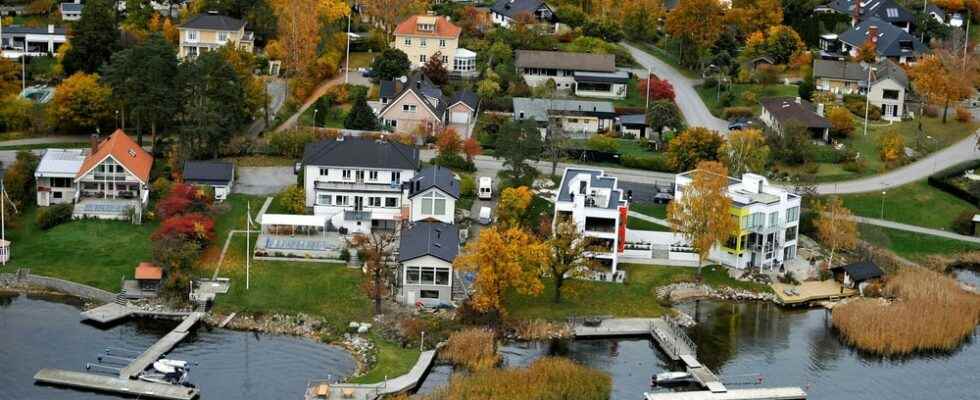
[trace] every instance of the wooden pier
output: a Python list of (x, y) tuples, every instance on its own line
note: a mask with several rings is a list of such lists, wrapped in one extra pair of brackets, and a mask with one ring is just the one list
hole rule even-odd
[(37, 372), (34, 377), (35, 382), (61, 386), (67, 386), (99, 391), (126, 395), (169, 400), (193, 400), (199, 395), (198, 389), (175, 385), (164, 384), (134, 380), (103, 375), (45, 368)]
[(314, 381), (310, 383), (305, 398), (309, 400), (318, 399), (374, 400), (387, 395), (394, 395), (408, 392), (416, 388), (435, 360), (436, 352), (442, 346), (441, 342), (435, 350), (423, 351), (416, 363), (408, 373), (382, 382), (371, 384), (346, 384)]
[(81, 314), (84, 319), (91, 320), (104, 324), (116, 321), (128, 317), (133, 314), (134, 309), (127, 306), (115, 303), (107, 303), (103, 305), (81, 313)]
[(173, 330), (166, 335), (145, 351), (131, 363), (120, 370), (119, 374), (120, 378), (135, 378), (154, 362), (158, 360), (164, 354), (169, 351), (188, 335), (191, 328), (202, 318), (204, 314), (200, 312), (194, 312), (189, 315)]
[(671, 392), (653, 393), (645, 393), (646, 400), (802, 400), (807, 398), (807, 394), (801, 389), (797, 387), (780, 387), (778, 388), (760, 388), (732, 390), (722, 393), (718, 393), (707, 391)]

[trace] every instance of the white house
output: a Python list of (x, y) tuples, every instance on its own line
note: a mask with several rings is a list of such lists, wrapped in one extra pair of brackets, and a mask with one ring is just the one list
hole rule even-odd
[[(729, 177), (729, 185), (726, 192), (732, 203), (732, 208), (729, 212), (738, 220), (738, 227), (728, 240), (715, 246), (709, 254), (709, 260), (738, 269), (757, 268), (767, 271), (779, 271), (786, 261), (796, 258), (801, 197), (769, 183), (764, 176), (748, 173), (743, 175), (741, 180)], [(685, 190), (692, 182), (696, 171), (690, 171), (676, 175), (675, 201), (679, 201), (686, 195)]]
[(414, 222), (419, 221), (437, 221), (449, 224), (454, 224), (455, 204), (460, 195), (460, 185), (459, 180), (452, 171), (445, 167), (433, 166), (419, 171), (409, 183), (409, 199), (411, 203), (410, 221)]
[(71, 203), (75, 196), (75, 187), (73, 180), (84, 162), (85, 156), (83, 149), (46, 149), (35, 172), (37, 199), (37, 206), (44, 207), (55, 204), (64, 204)]
[(30, 27), (14, 25), (4, 26), (0, 32), (0, 54), (6, 58), (17, 58), (23, 55), (30, 56), (42, 56), (53, 55), (57, 52), (59, 47), (67, 42), (66, 29), (52, 25), (37, 27)]
[(595, 134), (614, 129), (615, 125), (616, 113), (612, 103), (607, 101), (593, 101), (514, 97), (512, 101), (513, 107), (513, 117), (514, 121), (527, 120), (532, 120), (537, 123), (542, 134), (545, 135), (549, 122), (560, 124), (561, 128), (573, 138), (587, 138)]
[(83, 7), (83, 4), (81, 4), (81, 0), (74, 0), (71, 2), (64, 2), (60, 4), (60, 11), (62, 15), (62, 20), (67, 21), (76, 21), (80, 20)]
[(397, 297), (404, 304), (434, 306), (441, 304), (450, 304), (453, 295), (454, 273), (452, 264), (459, 251), (459, 231), (455, 225), (432, 221), (414, 222), (402, 230), (399, 243), (398, 260), (400, 264), (399, 275), (400, 292)]
[(546, 4), (544, 0), (498, 0), (490, 8), (491, 20), (493, 24), (505, 27), (509, 27), (523, 16), (527, 16), (531, 20), (535, 22), (553, 22), (555, 18), (555, 14), (551, 7)]
[(618, 99), (625, 98), (628, 93), (629, 75), (625, 72), (615, 70), (615, 56), (611, 54), (601, 54), (547, 51), (516, 50), (515, 66), (517, 71), (529, 86), (541, 86), (550, 80), (555, 82), (556, 88), (562, 91), (573, 92), (576, 96)]
[(234, 183), (235, 173), (235, 168), (232, 162), (213, 161), (185, 161), (183, 166), (182, 175), (184, 182), (195, 185), (204, 186), (212, 188), (214, 192), (215, 199), (220, 201), (225, 200), (230, 193)]
[(567, 168), (564, 172), (555, 203), (554, 225), (561, 221), (573, 220), (579, 231), (586, 237), (591, 238), (596, 246), (603, 250), (593, 254), (594, 258), (606, 268), (602, 271), (594, 276), (599, 280), (622, 281), (623, 275), (618, 268), (618, 257), (625, 244), (628, 202), (622, 190), (618, 188), (617, 178), (606, 175), (602, 170), (590, 169)]
[[(840, 95), (857, 94), (867, 95), (869, 103), (880, 108), (882, 112), (882, 118), (891, 121), (900, 121), (904, 114), (904, 107), (909, 81), (904, 69), (891, 60), (885, 59), (873, 65), (864, 65), (857, 63), (834, 60), (827, 60), (815, 59), (813, 63), (813, 73), (816, 89)], [(867, 82), (870, 76), (870, 90)]]
[(74, 216), (79, 217), (91, 217), (107, 219), (127, 219), (132, 208), (139, 215), (148, 202), (150, 172), (154, 158), (121, 130), (117, 129), (110, 137), (98, 143), (93, 142), (90, 154), (85, 158), (74, 179), (75, 191), (75, 204)]
[(412, 180), (419, 165), (419, 150), (413, 147), (389, 141), (349, 137), (341, 137), (334, 140), (328, 140), (312, 143), (306, 146), (300, 167), (303, 173), (307, 207), (313, 208), (315, 215), (328, 215), (332, 226), (344, 233), (366, 233), (373, 229), (395, 229), (397, 222), (407, 218), (409, 214), (408, 190), (403, 184)]

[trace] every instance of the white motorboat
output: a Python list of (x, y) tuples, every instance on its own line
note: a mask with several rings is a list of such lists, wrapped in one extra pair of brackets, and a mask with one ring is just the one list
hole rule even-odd
[(655, 375), (652, 380), (653, 385), (660, 385), (678, 383), (683, 383), (688, 382), (692, 379), (692, 375), (687, 372), (663, 372)]
[(165, 374), (172, 374), (180, 372), (186, 369), (187, 365), (187, 362), (182, 360), (161, 359), (153, 363), (153, 368), (158, 372)]

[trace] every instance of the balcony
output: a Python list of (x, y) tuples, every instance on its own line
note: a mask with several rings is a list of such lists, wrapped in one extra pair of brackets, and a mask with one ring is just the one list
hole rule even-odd
[(401, 185), (397, 182), (377, 182), (377, 183), (361, 181), (347, 181), (343, 182), (333, 181), (316, 181), (314, 187), (318, 190), (345, 191), (366, 191), (389, 192), (401, 192)]
[(615, 232), (616, 221), (611, 219), (599, 218), (587, 217), (585, 223), (584, 230), (590, 232), (611, 233)]

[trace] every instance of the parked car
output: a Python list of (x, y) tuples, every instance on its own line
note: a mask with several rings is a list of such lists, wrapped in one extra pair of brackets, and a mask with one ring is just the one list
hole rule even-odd
[(492, 198), (492, 179), (489, 177), (479, 177), (478, 194), (478, 198), (485, 200), (488, 200)]
[(741, 117), (735, 119), (730, 122), (728, 128), (730, 131), (737, 130), (742, 130), (754, 127), (754, 124), (750, 118)]
[(674, 196), (671, 194), (663, 192), (661, 192), (653, 196), (653, 202), (657, 204), (666, 204), (673, 200)]
[(479, 214), (479, 223), (483, 225), (489, 225), (492, 221), (492, 212), (490, 207), (481, 207)]
[(362, 67), (357, 70), (361, 73), (362, 77), (368, 78), (372, 78), (376, 75), (374, 71), (371, 69)]

